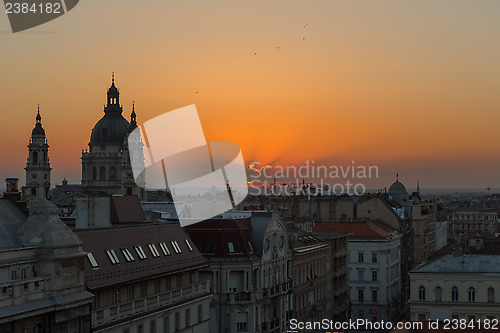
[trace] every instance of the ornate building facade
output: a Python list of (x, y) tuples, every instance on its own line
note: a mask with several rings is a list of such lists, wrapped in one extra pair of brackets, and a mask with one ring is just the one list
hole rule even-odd
[(113, 74), (112, 84), (108, 90), (107, 95), (107, 104), (104, 108), (104, 115), (96, 124), (92, 130), (88, 150), (82, 151), (82, 187), (87, 192), (104, 192), (110, 194), (133, 195), (137, 195), (141, 200), (145, 198), (145, 189), (137, 185), (133, 176), (128, 150), (127, 139), (128, 135), (133, 129), (137, 127), (135, 108), (133, 107), (130, 124), (123, 116), (123, 108), (119, 103), (120, 94), (115, 84)]

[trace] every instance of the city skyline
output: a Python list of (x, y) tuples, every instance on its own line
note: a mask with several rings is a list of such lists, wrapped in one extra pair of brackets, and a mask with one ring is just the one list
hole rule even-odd
[(360, 165), (378, 165), (381, 177), (366, 186), (370, 188), (388, 188), (399, 171), (401, 181), (411, 189), (420, 181), (421, 188), (500, 188), (499, 149), (494, 139), (500, 103), (494, 95), (498, 87), (500, 48), (494, 43), (500, 36), (499, 22), (494, 19), (500, 4), (489, 0), (474, 4), (463, 1), (423, 2), (410, 5), (387, 0), (370, 4), (321, 1), (310, 4), (296, 2), (284, 8), (284, 2), (265, 3), (245, 2), (235, 4), (227, 2), (150, 4), (145, 9), (130, 1), (110, 1), (103, 4), (90, 1), (81, 4), (62, 18), (25, 32), (10, 35), (6, 16), (0, 20), (0, 37), (5, 48), (1, 85), (4, 128), (0, 137), (0, 151), (10, 157), (0, 162), (0, 177), (23, 177), (29, 137), (39, 105), (49, 144), (54, 186), (65, 177), (74, 184), (81, 180), (81, 150), (87, 148), (91, 129), (100, 117), (113, 70), (124, 108), (124, 115), (128, 120), (134, 100), (139, 123), (179, 107), (196, 104), (208, 141), (231, 141), (241, 146), (245, 162), (278, 165), (295, 165), (310, 160), (326, 165), (346, 165), (354, 161)]

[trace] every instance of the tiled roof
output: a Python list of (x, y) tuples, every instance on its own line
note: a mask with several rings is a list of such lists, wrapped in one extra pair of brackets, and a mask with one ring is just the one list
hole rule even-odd
[(311, 248), (317, 246), (328, 246), (328, 244), (321, 241), (316, 238), (306, 231), (291, 224), (286, 224), (285, 226), (287, 234), (289, 239), (289, 243), (290, 247), (294, 250), (298, 250), (304, 248)]
[(210, 219), (184, 227), (193, 241), (200, 250), (208, 259), (213, 258), (232, 258), (242, 260), (252, 259), (257, 257), (252, 240), (252, 235), (253, 229), (249, 218), (233, 219), (225, 219), (216, 218)]
[(375, 221), (368, 221), (370, 222), (358, 223), (316, 223), (313, 226), (313, 232), (326, 233), (350, 233), (349, 239), (384, 239), (393, 235), (398, 234), (396, 230), (381, 222)]
[(138, 196), (111, 196), (111, 201), (110, 205), (111, 211), (110, 218), (112, 224), (134, 223), (143, 222), (147, 222), (139, 200)]
[[(90, 257), (85, 259), (85, 282), (89, 288), (94, 289), (144, 278), (172, 273), (179, 270), (193, 268), (207, 263), (191, 240), (178, 223), (157, 224), (101, 229), (80, 230), (75, 232), (83, 242), (84, 251), (91, 253), (99, 268), (92, 268)], [(127, 249), (134, 261), (127, 261), (125, 249)], [(176, 243), (181, 252), (176, 251), (172, 242)], [(140, 258), (140, 248), (145, 255), (145, 259)], [(119, 263), (112, 263), (113, 253)], [(151, 250), (150, 245), (155, 245)], [(165, 255), (166, 251), (170, 255)]]

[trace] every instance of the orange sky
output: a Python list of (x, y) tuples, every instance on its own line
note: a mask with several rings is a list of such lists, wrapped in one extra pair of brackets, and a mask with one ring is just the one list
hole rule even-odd
[(0, 105), (3, 126), (0, 135), (0, 150), (6, 158), (0, 159), (0, 177), (17, 176), (24, 180), (27, 144), (39, 102), (49, 142), (54, 184), (66, 176), (73, 184), (80, 181), (80, 154), (87, 146), (91, 129), (101, 116), (111, 72), (114, 71), (127, 119), (134, 99), (139, 123), (184, 105), (196, 104), (208, 141), (233, 141), (241, 146), (246, 161), (287, 165), (312, 160), (327, 165), (358, 164), (379, 165), (381, 178), (367, 184), (378, 188), (390, 185), (397, 171), (410, 188), (419, 180), (422, 187), (500, 187), (500, 151), (496, 136), (500, 115), (500, 43), (500, 1), (319, 1), (173, 1), (85, 0), (63, 17), (25, 32), (11, 34), (6, 14), (0, 15), (1, 62), (0, 67)]

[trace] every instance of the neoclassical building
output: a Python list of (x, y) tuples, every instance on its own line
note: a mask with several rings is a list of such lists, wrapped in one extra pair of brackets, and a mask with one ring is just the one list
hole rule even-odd
[(412, 321), (456, 319), (475, 320), (500, 319), (500, 255), (476, 255), (456, 253), (447, 255), (434, 261), (421, 266), (410, 273), (411, 294), (410, 301)]
[(48, 154), (49, 145), (48, 144), (44, 128), (42, 128), (40, 111), (38, 106), (35, 126), (32, 131), (31, 137), (28, 146), (28, 154), (27, 163), (25, 168), (26, 172), (26, 186), (24, 196), (29, 202), (36, 201), (42, 198), (50, 198), (50, 175), (51, 169)]
[(112, 83), (107, 92), (107, 104), (104, 108), (104, 116), (97, 122), (92, 130), (88, 150), (82, 151), (82, 186), (85, 191), (90, 193), (103, 192), (110, 194), (133, 195), (137, 195), (141, 200), (145, 198), (145, 189), (136, 184), (132, 171), (128, 150), (127, 139), (128, 135), (133, 129), (137, 127), (135, 108), (133, 107), (130, 118), (130, 122), (123, 117), (123, 108), (119, 102), (120, 94), (118, 89), (115, 85), (114, 75), (113, 74)]

